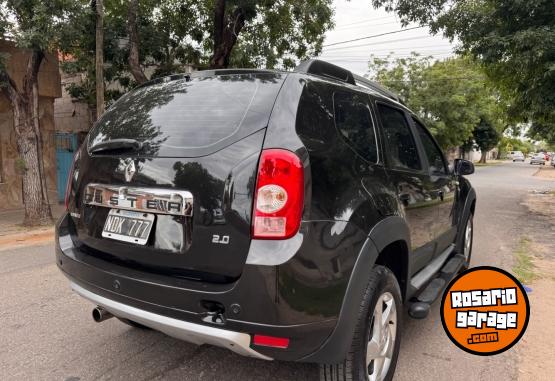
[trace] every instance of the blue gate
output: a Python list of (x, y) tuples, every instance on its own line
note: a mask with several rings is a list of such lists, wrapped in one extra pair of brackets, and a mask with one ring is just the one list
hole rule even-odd
[(56, 133), (55, 136), (56, 158), (57, 164), (57, 185), (58, 201), (64, 202), (67, 179), (72, 163), (75, 151), (77, 150), (77, 135), (69, 133)]

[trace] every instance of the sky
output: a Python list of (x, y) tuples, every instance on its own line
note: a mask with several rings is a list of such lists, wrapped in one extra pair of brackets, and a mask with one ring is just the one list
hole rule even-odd
[(423, 55), (441, 59), (453, 55), (454, 44), (440, 35), (435, 36), (429, 33), (429, 29), (425, 27), (406, 31), (399, 33), (330, 46), (325, 46), (335, 43), (374, 35), (418, 27), (418, 24), (410, 24), (404, 29), (394, 13), (388, 13), (381, 9), (373, 9), (370, 0), (334, 0), (335, 17), (335, 28), (327, 32), (322, 53), (319, 58), (343, 67), (357, 74), (363, 75), (368, 72), (368, 61), (371, 54), (384, 59), (389, 53), (393, 53), (393, 57), (408, 57), (413, 51)]

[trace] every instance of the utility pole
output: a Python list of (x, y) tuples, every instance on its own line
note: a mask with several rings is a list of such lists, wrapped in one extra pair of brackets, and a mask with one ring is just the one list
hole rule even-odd
[(104, 32), (103, 29), (103, 21), (104, 15), (103, 0), (95, 0), (96, 26), (96, 53), (95, 51), (96, 59), (95, 63), (96, 79), (96, 111), (97, 119), (103, 114), (105, 109), (104, 104), (104, 77), (103, 68), (104, 64), (103, 47)]

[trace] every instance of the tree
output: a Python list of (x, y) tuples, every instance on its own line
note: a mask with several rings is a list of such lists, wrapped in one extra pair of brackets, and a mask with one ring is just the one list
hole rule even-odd
[(370, 64), (370, 74), (374, 79), (401, 96), (407, 104), (424, 122), (444, 149), (456, 147), (465, 143), (471, 137), (475, 126), (479, 123), (481, 115), (486, 114), (502, 129), (502, 113), (498, 111), (502, 104), (499, 95), (486, 82), (486, 77), (481, 67), (472, 59), (465, 57), (459, 57), (433, 62), (430, 57), (422, 57), (414, 54), (410, 57), (392, 60), (372, 58)]
[(104, 113), (105, 106), (104, 97), (104, 58), (103, 54), (104, 38), (104, 26), (103, 28), (104, 11), (103, 0), (93, 0), (91, 4), (95, 6), (96, 23), (95, 60), (96, 88), (96, 115), (98, 117)]
[(60, 32), (64, 27), (66, 20), (65, 15), (72, 10), (72, 3), (64, 0), (53, 0), (46, 2), (35, 0), (1, 0), (0, 5), (0, 26), (1, 38), (13, 40), (18, 47), (27, 49), (29, 58), (24, 68), (24, 74), (21, 86), (17, 84), (7, 71), (5, 63), (9, 57), (4, 56), (0, 63), (0, 91), (10, 102), (13, 112), (13, 122), (17, 148), (23, 165), (23, 183), (22, 188), (25, 214), (23, 223), (29, 226), (46, 224), (51, 223), (52, 217), (47, 192), (46, 179), (42, 157), (43, 148), (42, 143), (39, 113), (39, 89), (38, 74), (46, 52), (55, 45)]
[[(258, 61), (267, 67), (273, 67), (285, 56), (292, 56), (282, 62), (286, 67), (291, 66), (293, 57), (300, 58), (317, 55), (321, 49), (325, 31), (332, 26), (331, 17), (331, 0), (319, 0), (297, 1), (293, 0), (275, 1), (235, 0), (215, 0), (214, 15), (211, 21), (213, 28), (213, 49), (209, 64), (211, 68), (226, 68), (236, 60), (241, 62), (243, 66), (253, 66)], [(233, 49), (238, 45), (239, 54), (232, 54)]]
[(139, 84), (145, 83), (148, 79), (140, 65), (139, 46), (139, 39), (137, 22), (138, 0), (130, 0), (128, 8), (128, 20), (127, 24), (129, 39), (129, 54), (128, 61), (130, 70), (136, 82)]
[(494, 148), (499, 142), (501, 138), (500, 133), (496, 129), (490, 122), (483, 118), (481, 118), (479, 123), (475, 128), (473, 132), (474, 141), (481, 151), (481, 156), (480, 163), (486, 163), (487, 156), (487, 152)]
[(423, 25), (430, 25), (432, 32), (442, 31), (445, 35), (460, 42), (459, 51), (468, 52), (485, 64), (486, 72), (499, 89), (513, 99), (509, 110), (513, 118), (532, 123), (530, 133), (532, 137), (555, 141), (555, 53), (555, 7), (552, 0), (478, 0), (474, 1), (460, 0), (373, 0), (374, 7), (383, 6), (399, 15), (403, 23), (417, 22)]
[[(146, 80), (182, 71), (187, 63), (201, 68), (246, 67), (289, 68), (295, 66), (295, 61), (309, 58), (318, 54), (321, 50), (325, 32), (333, 26), (331, 0), (310, 0), (306, 1), (284, 0), (158, 0), (125, 1), (105, 0), (105, 78), (107, 82), (117, 81), (125, 91)], [(84, 13), (76, 16), (72, 23), (77, 29), (78, 41), (65, 44), (74, 61), (65, 64), (64, 69), (70, 72), (86, 72), (88, 81), (78, 86), (72, 86), (69, 90), (75, 98), (89, 101), (94, 98), (94, 77), (91, 67), (91, 53), (94, 49), (94, 42), (87, 33), (93, 21), (90, 14)], [(106, 100), (108, 104), (121, 95), (121, 92), (106, 91)]]
[(515, 137), (509, 137), (503, 136), (498, 144), (500, 157), (505, 157), (507, 153), (511, 151), (520, 151), (526, 156), (534, 150), (534, 145), (529, 141), (525, 141)]

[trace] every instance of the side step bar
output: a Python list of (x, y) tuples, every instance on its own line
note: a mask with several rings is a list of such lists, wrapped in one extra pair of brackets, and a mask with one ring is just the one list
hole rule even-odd
[(426, 318), (429, 313), (431, 304), (432, 304), (439, 298), (450, 281), (459, 271), (463, 265), (465, 260), (464, 255), (458, 254), (450, 258), (443, 266), (436, 276), (418, 295), (409, 305), (409, 315), (416, 319), (421, 319)]

